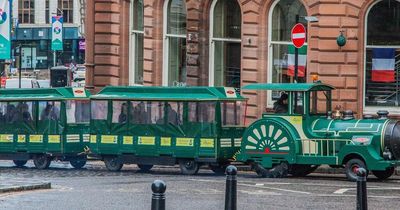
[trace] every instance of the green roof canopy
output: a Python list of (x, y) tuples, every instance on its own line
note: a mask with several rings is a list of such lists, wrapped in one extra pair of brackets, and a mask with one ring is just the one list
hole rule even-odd
[(243, 87), (243, 90), (269, 90), (288, 91), (304, 91), (302, 92), (309, 91), (326, 91), (335, 89), (335, 88), (329, 85), (316, 82), (318, 83), (264, 83), (250, 84)]
[(22, 88), (20, 89), (0, 89), (0, 101), (19, 101), (24, 100), (22, 101), (43, 100), (56, 100), (77, 99), (86, 98), (90, 96), (90, 92), (82, 88), (40, 88), (32, 89)]
[(90, 97), (93, 99), (105, 99), (138, 100), (162, 101), (166, 100), (173, 101), (205, 101), (228, 100), (247, 100), (238, 94), (237, 94), (234, 88), (220, 87), (200, 87), (196, 86), (184, 87), (170, 87), (148, 86), (113, 86), (104, 88), (97, 94)]

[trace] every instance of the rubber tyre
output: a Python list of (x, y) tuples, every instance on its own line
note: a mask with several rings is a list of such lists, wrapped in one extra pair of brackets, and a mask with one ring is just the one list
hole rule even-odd
[(83, 158), (78, 158), (71, 160), (70, 161), (71, 166), (72, 166), (76, 169), (80, 169), (85, 166), (86, 162), (87, 162), (87, 158), (85, 157)]
[(380, 171), (372, 170), (372, 172), (374, 175), (375, 176), (380, 180), (384, 180), (388, 178), (394, 174), (395, 168), (393, 167), (389, 167), (391, 168), (388, 168), (384, 171)]
[(13, 162), (16, 166), (17, 167), (21, 167), (25, 166), (25, 165), (27, 162), (27, 160), (13, 160)]
[(224, 165), (218, 164), (220, 165), (209, 165), (210, 170), (211, 170), (217, 175), (224, 175), (225, 173), (225, 171), (228, 165), (226, 164), (222, 164)]
[(34, 157), (33, 161), (36, 168), (41, 170), (46, 169), (50, 166), (51, 162), (51, 158), (46, 155), (38, 155)]
[(106, 167), (109, 171), (113, 171), (115, 172), (120, 171), (123, 166), (123, 164), (119, 162), (117, 157), (106, 157), (104, 160), (105, 165)]
[(179, 164), (181, 171), (181, 173), (185, 175), (194, 175), (198, 173), (199, 169), (200, 168), (198, 163), (196, 161), (192, 160), (181, 160), (180, 159)]
[(148, 172), (152, 169), (153, 165), (138, 164), (137, 165), (140, 170), (140, 171), (144, 172)]
[(289, 165), (285, 162), (279, 163), (281, 164), (276, 165), (269, 169), (265, 169), (264, 167), (257, 163), (253, 163), (252, 166), (253, 170), (256, 172), (259, 177), (266, 178), (283, 178), (287, 177), (288, 173), (288, 171)]
[(320, 165), (306, 165), (298, 164), (294, 164), (289, 166), (289, 170), (288, 173), (290, 174), (294, 177), (302, 177), (306, 176), (311, 173), (315, 171), (319, 166)]
[(368, 171), (366, 167), (366, 165), (363, 160), (357, 159), (359, 158), (353, 158), (355, 159), (350, 159), (345, 165), (345, 170), (346, 176), (349, 181), (357, 181), (357, 177), (356, 170), (359, 168), (363, 168), (367, 170), (367, 177), (368, 175)]

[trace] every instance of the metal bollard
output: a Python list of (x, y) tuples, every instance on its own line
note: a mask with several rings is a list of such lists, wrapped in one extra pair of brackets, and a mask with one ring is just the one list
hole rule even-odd
[(165, 197), (166, 185), (164, 181), (160, 180), (155, 180), (152, 184), (151, 188), (153, 193), (152, 196), (151, 210), (165, 210), (165, 202), (166, 198)]
[(237, 208), (237, 179), (236, 177), (237, 173), (237, 169), (235, 166), (231, 165), (226, 168), (226, 175), (227, 173), (226, 182), (225, 202), (225, 210), (236, 210)]
[(359, 168), (357, 171), (357, 210), (366, 210), (368, 209), (367, 202), (367, 183), (366, 179), (367, 173), (366, 169), (362, 168)]

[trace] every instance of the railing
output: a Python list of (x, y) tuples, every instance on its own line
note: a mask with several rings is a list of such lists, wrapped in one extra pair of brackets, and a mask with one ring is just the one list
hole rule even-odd
[(353, 144), (351, 140), (339, 139), (301, 139), (302, 147), (302, 151), (301, 151), (303, 156), (337, 156), (337, 150), (341, 149), (343, 146)]

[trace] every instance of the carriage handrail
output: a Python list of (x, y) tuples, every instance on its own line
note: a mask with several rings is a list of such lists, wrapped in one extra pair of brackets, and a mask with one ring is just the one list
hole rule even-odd
[[(325, 157), (332, 156), (337, 156), (336, 147), (336, 142), (345, 142), (346, 145), (351, 144), (355, 144), (349, 139), (300, 139), (302, 148), (302, 155), (313, 156), (327, 156)], [(332, 150), (330, 150), (330, 144), (332, 141)], [(323, 142), (328, 142), (324, 146)], [(312, 147), (311, 144), (313, 141), (314, 145)]]

